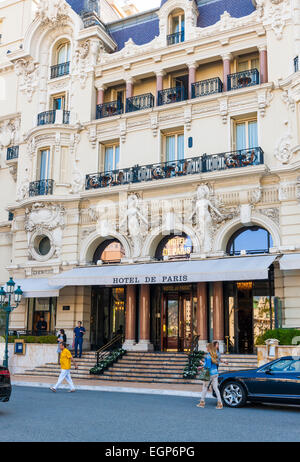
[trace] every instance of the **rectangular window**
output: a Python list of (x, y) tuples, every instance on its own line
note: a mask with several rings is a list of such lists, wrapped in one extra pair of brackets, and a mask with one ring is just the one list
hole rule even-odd
[(258, 147), (258, 139), (257, 120), (248, 120), (250, 121), (238, 122), (235, 123), (235, 149), (238, 150), (250, 149), (253, 148)]
[(119, 168), (120, 154), (120, 147), (117, 143), (116, 145), (108, 146), (105, 147), (104, 169), (104, 171), (118, 170)]
[(173, 134), (175, 135), (166, 136), (166, 161), (169, 162), (177, 160), (181, 160), (184, 159), (184, 135), (182, 134)]
[(52, 109), (55, 110), (64, 110), (66, 105), (66, 96), (65, 94), (61, 94), (52, 97)]
[(51, 160), (50, 149), (44, 149), (46, 150), (41, 150), (39, 155), (38, 174), (38, 179), (41, 180), (46, 180), (50, 179)]
[(241, 72), (253, 69), (258, 69), (259, 71), (259, 59), (258, 57), (254, 57), (252, 58), (243, 58), (238, 61), (237, 70), (237, 72)]

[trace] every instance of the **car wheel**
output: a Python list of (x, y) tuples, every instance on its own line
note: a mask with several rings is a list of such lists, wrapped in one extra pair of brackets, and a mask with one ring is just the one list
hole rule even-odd
[(236, 408), (242, 407), (246, 404), (247, 398), (246, 393), (242, 385), (237, 382), (227, 382), (222, 388), (221, 393), (222, 399), (225, 405), (229, 407)]

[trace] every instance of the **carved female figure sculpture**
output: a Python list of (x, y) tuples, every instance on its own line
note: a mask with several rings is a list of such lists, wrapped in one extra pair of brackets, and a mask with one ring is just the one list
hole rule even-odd
[(191, 220), (195, 214), (196, 215), (197, 225), (197, 229), (200, 235), (201, 249), (204, 253), (210, 252), (212, 248), (212, 243), (213, 221), (211, 212), (215, 213), (223, 219), (223, 215), (216, 208), (209, 199), (209, 188), (205, 185), (200, 185), (197, 190), (197, 198), (195, 208), (191, 216)]

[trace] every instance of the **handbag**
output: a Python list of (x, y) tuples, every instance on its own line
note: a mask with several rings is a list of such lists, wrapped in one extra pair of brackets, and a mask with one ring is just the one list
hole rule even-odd
[(210, 380), (210, 370), (206, 368), (204, 368), (200, 370), (199, 374), (199, 378), (200, 380), (209, 382)]

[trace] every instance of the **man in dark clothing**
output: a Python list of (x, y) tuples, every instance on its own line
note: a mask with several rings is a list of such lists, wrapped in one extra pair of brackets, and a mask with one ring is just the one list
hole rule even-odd
[(47, 322), (45, 321), (43, 316), (41, 316), (39, 321), (37, 322), (37, 326), (36, 326), (38, 333), (38, 335), (44, 335), (47, 331)]
[(77, 327), (74, 328), (74, 338), (75, 354), (75, 358), (77, 358), (78, 350), (78, 345), (79, 347), (79, 358), (81, 358), (82, 354), (83, 337), (85, 333), (86, 332), (84, 327), (82, 326), (82, 322), (80, 321), (78, 321), (78, 323)]

